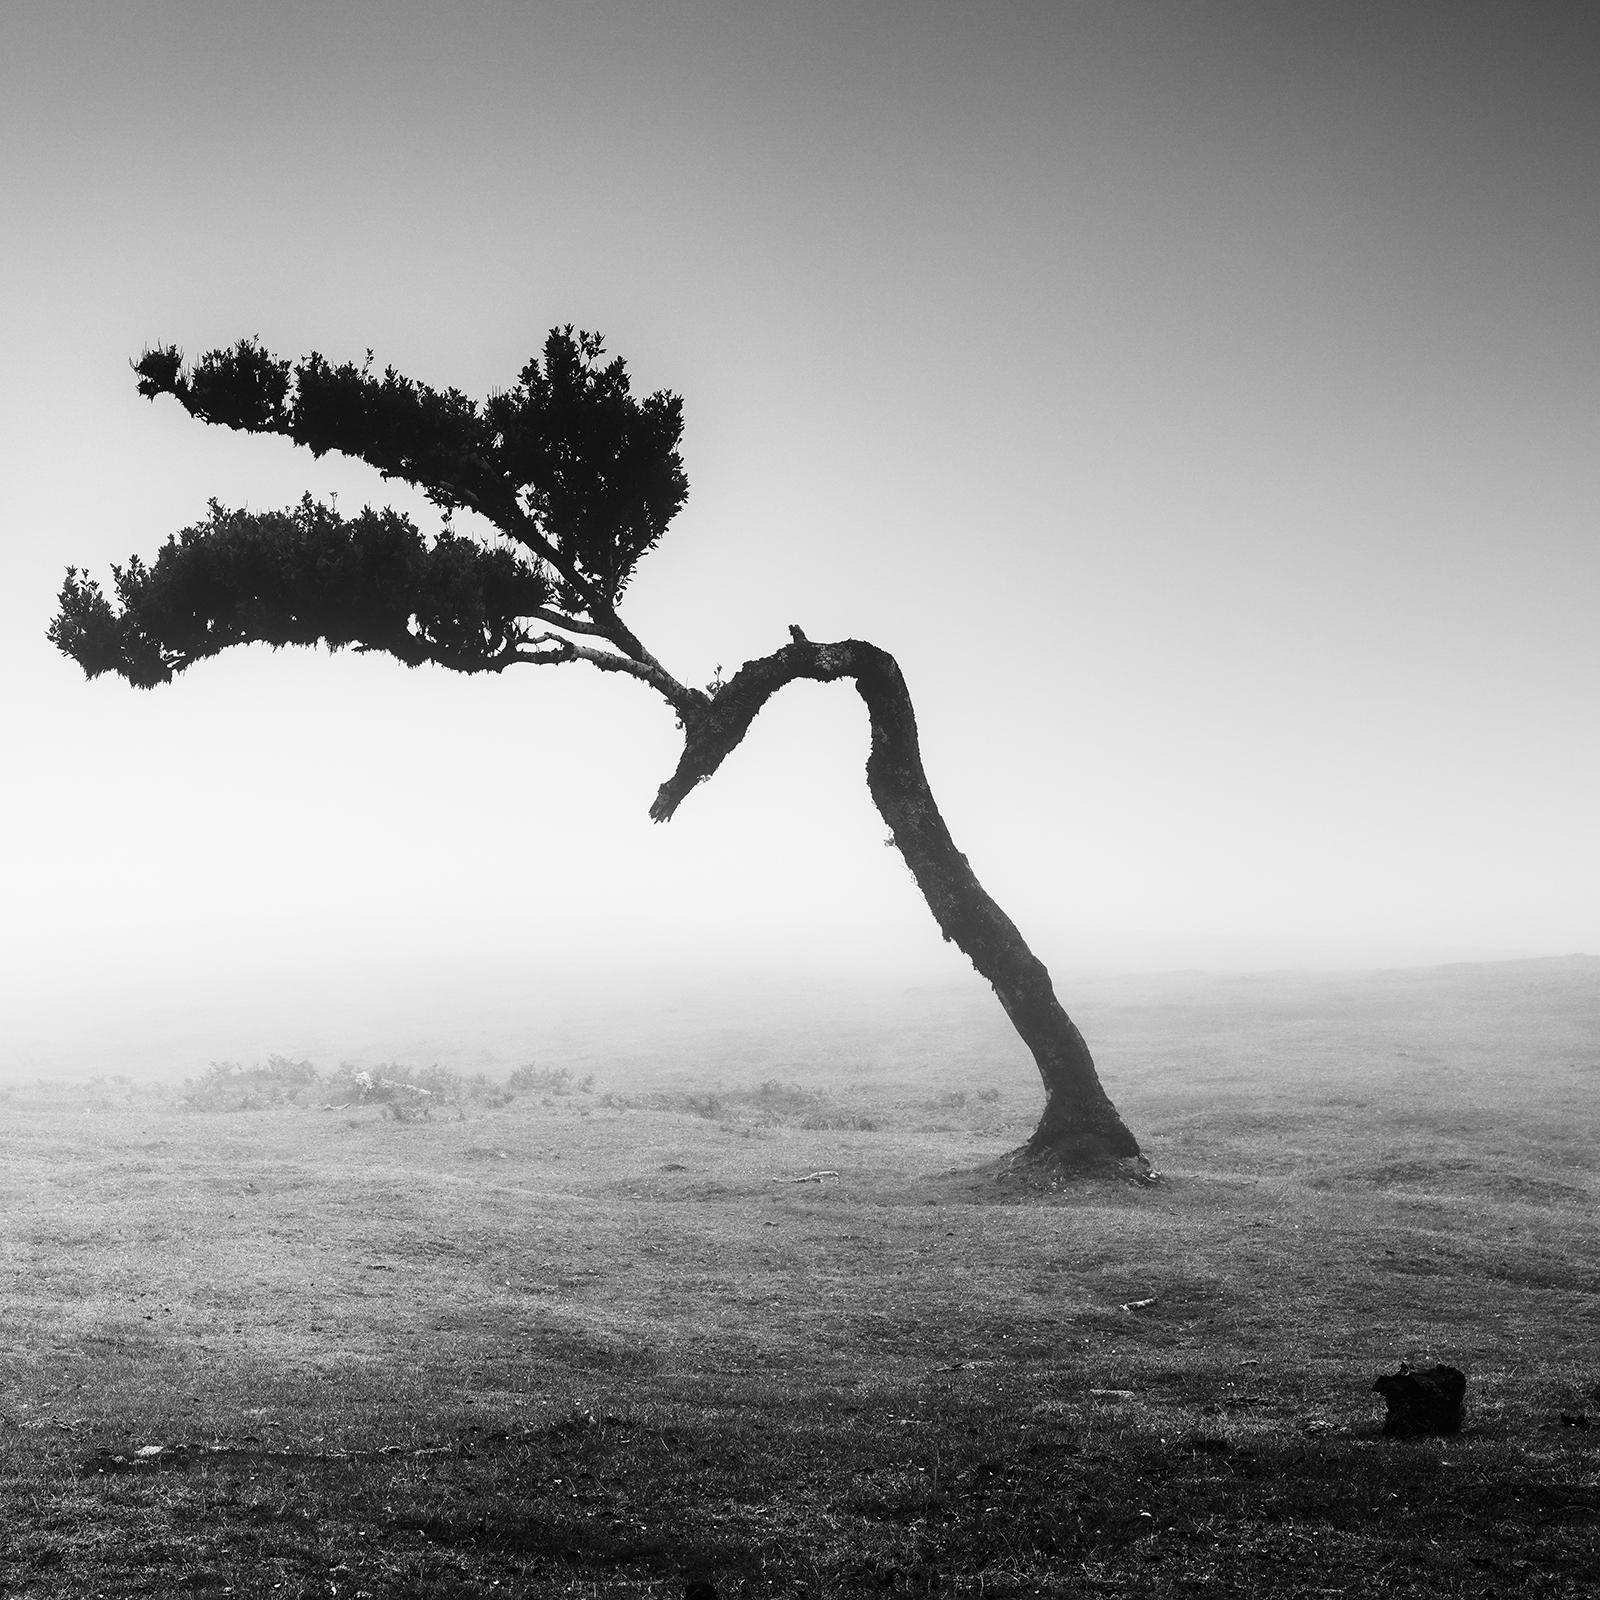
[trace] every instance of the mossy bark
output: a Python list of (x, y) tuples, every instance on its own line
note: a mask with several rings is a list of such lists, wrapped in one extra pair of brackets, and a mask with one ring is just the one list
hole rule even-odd
[(697, 783), (710, 776), (738, 743), (765, 702), (778, 688), (796, 679), (852, 679), (867, 706), (872, 729), (866, 777), (871, 794), (946, 939), (958, 945), (992, 987), (1039, 1069), (1047, 1097), (1042, 1117), (1020, 1155), (1071, 1172), (1126, 1170), (1142, 1161), (1139, 1146), (1102, 1087), (1088, 1046), (1056, 996), (1048, 973), (1010, 919), (984, 889), (954, 842), (936, 805), (922, 765), (914, 709), (899, 666), (886, 651), (860, 640), (817, 645), (794, 629), (795, 643), (746, 665), (685, 725), (686, 743), (677, 771), (661, 789), (651, 815), (665, 821)]

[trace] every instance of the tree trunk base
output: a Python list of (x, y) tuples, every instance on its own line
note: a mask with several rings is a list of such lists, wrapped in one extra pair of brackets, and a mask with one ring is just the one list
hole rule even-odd
[(1057, 1192), (1070, 1185), (1095, 1180), (1113, 1180), (1149, 1187), (1160, 1181), (1160, 1175), (1144, 1154), (1122, 1155), (1100, 1150), (1065, 1151), (1058, 1148), (1038, 1149), (1030, 1142), (979, 1168), (980, 1175), (1004, 1186), (1037, 1192)]
[(1088, 1085), (1074, 1085), (1075, 1093), (1048, 1092), (1046, 1104), (1039, 1122), (1020, 1155), (1033, 1162), (1069, 1173), (1130, 1175), (1135, 1171), (1149, 1172), (1151, 1163), (1144, 1159), (1138, 1143), (1100, 1087), (1076, 1029), (1068, 1022), (1085, 1062), (1080, 1075), (1089, 1078)]

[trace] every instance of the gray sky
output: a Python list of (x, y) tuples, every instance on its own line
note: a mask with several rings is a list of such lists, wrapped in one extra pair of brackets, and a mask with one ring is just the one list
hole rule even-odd
[(663, 829), (645, 811), (676, 757), (673, 722), (648, 690), (576, 667), (472, 679), (347, 656), (238, 651), (153, 694), (84, 679), (42, 639), (64, 568), (148, 555), (215, 498), (265, 509), (313, 493), (408, 505), (368, 470), (197, 425), (173, 405), (138, 401), (127, 361), (152, 342), (199, 351), (254, 333), (283, 354), (362, 355), (479, 395), (509, 381), (555, 322), (602, 329), (643, 386), (685, 395), (691, 502), (633, 585), (624, 614), (673, 672), (696, 683), (806, 632), (871, 638), (900, 657), (917, 702), (934, 790), (981, 877), (1048, 957), (1071, 965), (1359, 961), (1600, 949), (1600, 742), (1594, 735), (1600, 577), (1600, 12), (1585, 4), (907, 4), (47, 4), (0, 6), (0, 320), (0, 591), (6, 970), (14, 1004), (89, 1003), (118, 984), (382, 962), (631, 960), (938, 964), (937, 932), (865, 797), (862, 708), (843, 687), (788, 689), (730, 764)]

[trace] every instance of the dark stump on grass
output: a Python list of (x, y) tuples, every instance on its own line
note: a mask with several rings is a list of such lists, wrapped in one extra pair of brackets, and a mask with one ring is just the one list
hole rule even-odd
[(1460, 1430), (1466, 1375), (1452, 1366), (1438, 1365), (1428, 1369), (1416, 1369), (1403, 1362), (1397, 1374), (1380, 1376), (1373, 1385), (1374, 1390), (1382, 1395), (1388, 1408), (1383, 1430), (1385, 1435), (1398, 1437), (1454, 1433)]

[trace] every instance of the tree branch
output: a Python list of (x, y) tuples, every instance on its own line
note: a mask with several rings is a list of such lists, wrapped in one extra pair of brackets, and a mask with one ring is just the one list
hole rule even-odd
[(898, 680), (900, 670), (888, 654), (863, 641), (849, 640), (831, 644), (815, 644), (802, 636), (770, 655), (744, 664), (695, 718), (685, 718), (686, 741), (676, 772), (660, 788), (649, 815), (657, 822), (669, 820), (694, 787), (711, 776), (742, 740), (757, 715), (775, 692), (799, 678), (830, 682), (842, 677), (855, 677), (860, 688), (864, 674), (890, 669)]
[(549, 632), (520, 639), (519, 645), (526, 647), (550, 646), (549, 650), (519, 649), (510, 660), (537, 665), (563, 664), (580, 659), (603, 671), (619, 672), (633, 677), (654, 689), (669, 703), (685, 727), (700, 718), (711, 701), (703, 691), (688, 688), (670, 675), (647, 652), (643, 658), (605, 651)]
[[(462, 508), (476, 513), (503, 535), (524, 546), (558, 573), (596, 620), (598, 625), (582, 630), (597, 633), (631, 652), (644, 650), (603, 597), (544, 533), (536, 519), (524, 510), (513, 491), (490, 471), (483, 472), (484, 483), (481, 487), (459, 481), (407, 479), (427, 491), (439, 490)], [(384, 472), (385, 477), (403, 476), (394, 472)]]
[(654, 821), (668, 821), (695, 786), (712, 776), (742, 740), (756, 716), (775, 692), (798, 678), (823, 682), (851, 678), (869, 711), (871, 742), (866, 772), (870, 793), (947, 940), (955, 941), (992, 982), (1004, 970), (1010, 946), (1021, 941), (1015, 927), (984, 890), (953, 841), (932, 794), (922, 763), (914, 709), (897, 661), (887, 652), (863, 640), (815, 643), (793, 628), (794, 642), (741, 667), (699, 715), (685, 719), (685, 747), (675, 773), (661, 786), (650, 813)]

